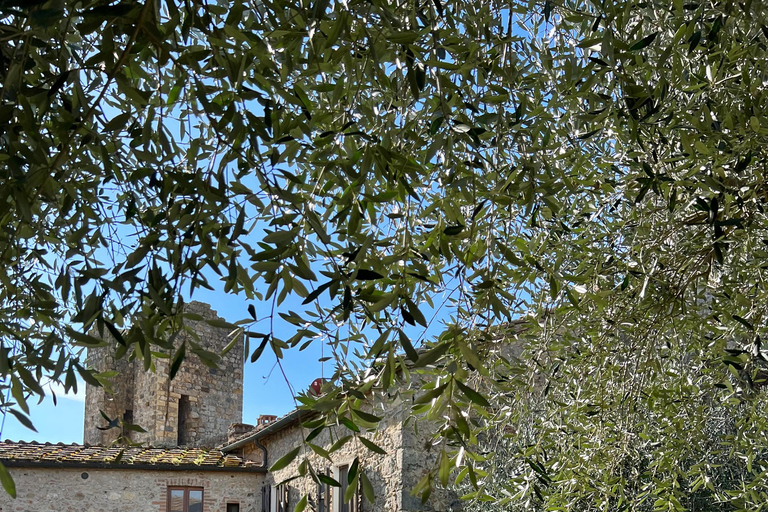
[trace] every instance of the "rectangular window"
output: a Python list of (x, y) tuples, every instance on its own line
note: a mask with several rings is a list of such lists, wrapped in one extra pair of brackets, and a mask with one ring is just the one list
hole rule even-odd
[(345, 465), (339, 468), (339, 476), (338, 480), (341, 485), (339, 489), (339, 512), (349, 512), (349, 502), (344, 502), (344, 496), (346, 495), (348, 487), (348, 479), (349, 475), (348, 473), (349, 467)]
[(190, 487), (168, 487), (168, 504), (167, 508), (168, 512), (202, 512), (203, 508), (203, 489)]
[(272, 495), (270, 512), (289, 512), (289, 489), (287, 485), (282, 484), (274, 487), (271, 490), (271, 497)]
[(334, 467), (334, 478), (341, 484), (341, 488), (337, 487), (333, 489), (332, 504), (332, 512), (358, 512), (358, 502), (357, 489), (354, 493), (349, 501), (344, 502), (344, 497), (349, 486), (349, 466), (346, 465)]
[(203, 508), (203, 490), (189, 490), (188, 507), (188, 512), (202, 512)]
[(178, 405), (177, 446), (184, 446), (189, 442), (188, 429), (188, 418), (190, 411), (189, 397), (186, 395), (181, 395)]
[(240, 512), (240, 508), (239, 503), (228, 503), (226, 506), (226, 512)]
[(184, 512), (185, 508), (185, 491), (181, 489), (169, 489), (169, 499), (168, 508), (169, 512)]
[(268, 485), (264, 485), (262, 488), (262, 505), (261, 512), (271, 512), (271, 487)]
[(123, 427), (122, 436), (129, 438), (131, 430), (128, 426), (133, 424), (133, 411), (129, 409), (124, 412), (123, 417)]
[[(317, 512), (331, 512), (331, 497), (330, 492), (331, 486), (330, 486), (321, 482), (318, 484), (317, 495)], [(329, 472), (326, 472), (327, 476), (330, 476)]]

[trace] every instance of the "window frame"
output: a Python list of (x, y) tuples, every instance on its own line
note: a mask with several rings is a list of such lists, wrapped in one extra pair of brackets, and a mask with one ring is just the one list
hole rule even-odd
[[(331, 485), (319, 481), (317, 491), (317, 504), (316, 506), (317, 512), (332, 512), (332, 508)], [(326, 469), (322, 470), (322, 474), (331, 477), (330, 471)]]
[(334, 479), (341, 484), (341, 487), (333, 487), (331, 494), (331, 512), (358, 512), (358, 508), (359, 496), (358, 497), (359, 488), (355, 490), (353, 496), (348, 502), (344, 502), (344, 495), (349, 485), (348, 479), (350, 463), (344, 463), (333, 467), (332, 471)]
[(190, 443), (189, 434), (189, 416), (191, 412), (191, 406), (189, 398), (189, 395), (181, 394), (178, 400), (177, 407), (177, 423), (176, 427), (177, 441), (177, 446), (186, 446)]
[(272, 508), (272, 486), (268, 484), (262, 485), (262, 503), (261, 512), (271, 512)]
[(166, 510), (171, 511), (171, 507), (172, 491), (179, 490), (183, 491), (182, 512), (189, 512), (189, 495), (190, 491), (200, 491), (201, 495), (201, 505), (205, 504), (204, 503), (205, 492), (203, 487), (195, 486), (167, 486), (167, 500), (166, 504), (167, 506)]
[(286, 483), (283, 483), (271, 486), (270, 493), (270, 512), (290, 512), (289, 503), (290, 500), (289, 495), (290, 490)]

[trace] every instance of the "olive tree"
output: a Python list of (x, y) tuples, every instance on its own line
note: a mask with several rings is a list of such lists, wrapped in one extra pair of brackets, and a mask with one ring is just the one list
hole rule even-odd
[[(324, 396), (302, 398), (304, 406), (324, 414), (315, 430), (335, 424), (370, 428), (379, 418), (364, 405), (371, 389), (413, 397), (413, 416), (430, 420), (439, 461), (414, 491), (426, 500), (434, 486), (457, 486), (480, 504), (543, 509), (759, 510), (766, 501), (761, 337), (765, 330), (766, 203), (765, 148), (766, 16), (761, 2), (428, 0), (143, 0), (0, 1), (0, 157), (1, 407), (28, 422), (26, 399), (45, 394), (42, 381), (106, 383), (106, 378), (85, 368), (79, 352), (109, 333), (119, 341), (119, 356), (141, 358), (149, 369), (154, 357), (197, 357), (215, 365), (216, 356), (191, 342), (173, 345), (187, 318), (183, 304), (201, 288), (217, 287), (243, 298), (243, 320), (233, 324), (233, 335), (245, 334), (252, 359), (318, 343), (329, 346), (338, 368)], [(430, 382), (424, 392), (408, 390), (407, 382), (415, 375)], [(274, 325), (295, 325), (294, 336), (281, 340)], [(299, 297), (302, 308), (286, 308), (287, 297)]]

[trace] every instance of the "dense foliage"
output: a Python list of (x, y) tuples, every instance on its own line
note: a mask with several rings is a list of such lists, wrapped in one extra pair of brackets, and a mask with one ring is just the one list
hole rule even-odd
[[(25, 419), (26, 397), (45, 393), (41, 382), (105, 379), (84, 369), (79, 352), (109, 331), (122, 344), (121, 355), (140, 358), (197, 356), (214, 364), (217, 357), (192, 343), (173, 352), (173, 334), (184, 328), (184, 304), (199, 287), (219, 286), (244, 298), (241, 324), (255, 357), (313, 343), (329, 344), (338, 363), (334, 391), (304, 402), (328, 416), (324, 424), (373, 425), (377, 418), (361, 410), (369, 388), (393, 389), (415, 371), (429, 376), (431, 390), (415, 396), (413, 414), (433, 419), (439, 462), (415, 491), (427, 498), (431, 486), (456, 483), (484, 504), (551, 510), (762, 510), (767, 502), (763, 379), (766, 302), (766, 98), (768, 23), (762, 2), (435, 0), (268, 0), (22, 1), (0, 0), (0, 330), (1, 408)], [(280, 321), (296, 325), (295, 337), (279, 340), (273, 327)], [(303, 300), (302, 308), (285, 308), (289, 295)], [(358, 381), (361, 366), (370, 366), (373, 379)]]

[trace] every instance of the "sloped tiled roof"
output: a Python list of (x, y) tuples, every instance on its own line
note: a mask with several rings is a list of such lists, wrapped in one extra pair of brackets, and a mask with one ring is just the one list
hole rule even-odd
[(231, 454), (227, 454), (217, 450), (209, 450), (197, 448), (155, 448), (133, 447), (108, 447), (58, 443), (14, 442), (6, 440), (0, 443), (0, 461), (9, 466), (72, 467), (91, 467), (119, 469), (195, 470), (210, 471), (264, 471), (259, 465)]
[(217, 450), (248, 438), (252, 436), (256, 432), (264, 428), (267, 425), (258, 425), (251, 429), (229, 439), (224, 443), (217, 446)]
[(248, 430), (236, 436), (231, 437), (225, 442), (215, 447), (218, 449), (222, 449), (250, 438), (256, 433), (269, 427), (276, 423), (278, 423), (291, 414), (295, 414), (295, 409), (289, 413), (275, 419), (269, 422), (253, 426)]
[(317, 412), (297, 408), (274, 421), (256, 427), (252, 430), (243, 434), (232, 440), (227, 445), (218, 447), (224, 452), (227, 453), (248, 443), (265, 437), (280, 431), (290, 426), (316, 416)]

